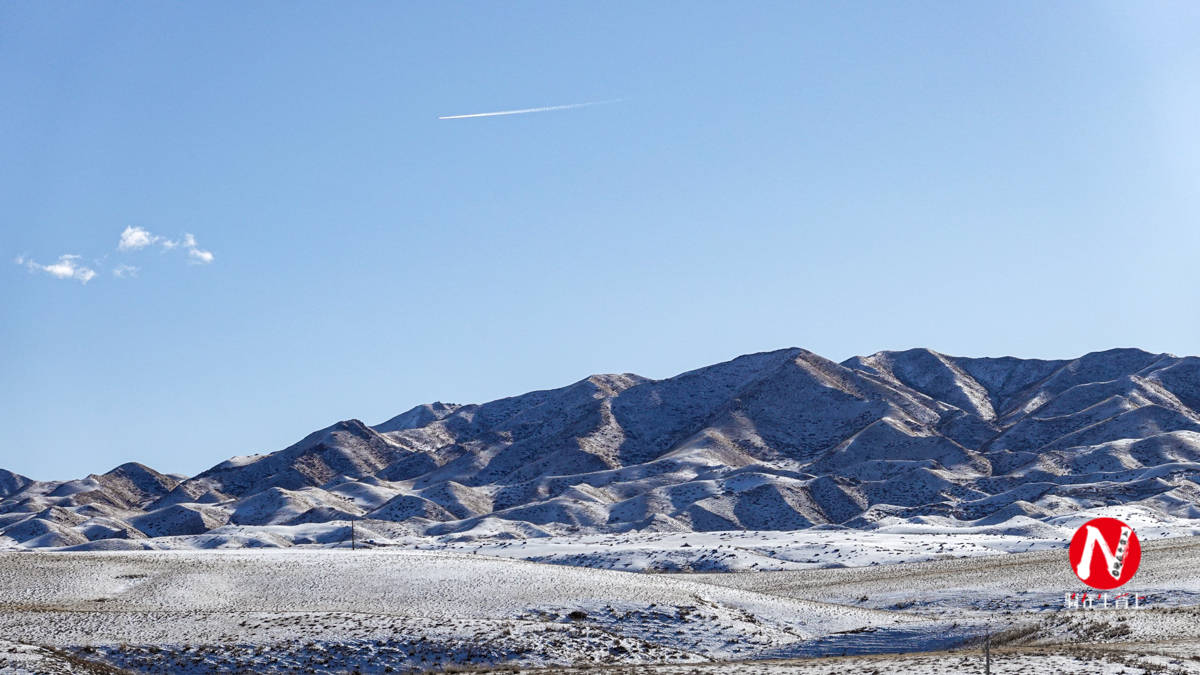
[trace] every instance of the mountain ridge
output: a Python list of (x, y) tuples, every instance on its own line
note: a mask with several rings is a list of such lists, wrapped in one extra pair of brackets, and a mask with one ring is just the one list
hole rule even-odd
[(325, 427), (274, 453), (230, 458), (192, 477), (172, 477), (134, 462), (76, 481), (36, 481), (0, 470), (0, 540), (22, 547), (146, 545), (154, 537), (191, 537), (243, 527), (272, 528), (262, 546), (333, 536), (338, 523), (360, 519), (366, 527), (415, 535), (528, 536), (581, 532), (796, 529), (821, 525), (868, 528), (885, 519), (947, 518), (963, 522), (1049, 517), (1106, 503), (1138, 503), (1165, 514), (1200, 517), (1200, 359), (1119, 348), (1062, 360), (957, 357), (922, 348), (852, 357), (839, 364), (799, 347), (744, 355), (657, 381), (630, 373), (593, 375), (560, 388), (535, 391), (479, 404), (430, 403), (414, 407), (372, 427), (354, 418)]

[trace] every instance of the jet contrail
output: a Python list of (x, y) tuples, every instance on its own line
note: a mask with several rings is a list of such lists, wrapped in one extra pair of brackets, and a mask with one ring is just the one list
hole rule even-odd
[(523, 109), (467, 114), (458, 115), (438, 116), (439, 120), (472, 118), (513, 115), (562, 110), (614, 103), (619, 102), (624, 99), (613, 99), (609, 100), (578, 103)]

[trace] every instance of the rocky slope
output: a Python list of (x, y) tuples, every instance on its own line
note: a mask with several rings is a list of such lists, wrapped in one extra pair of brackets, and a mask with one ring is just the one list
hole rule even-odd
[(1041, 519), (1107, 504), (1136, 503), (1172, 516), (1200, 518), (1200, 359), (1121, 348), (1063, 361), (953, 357), (922, 349), (855, 357), (839, 364), (798, 348), (744, 356), (659, 381), (630, 374), (593, 376), (560, 389), (533, 392), (480, 405), (428, 404), (371, 427), (352, 419), (315, 432), (290, 447), (267, 455), (235, 457), (191, 478), (165, 475), (138, 464), (126, 464), (108, 473), (65, 482), (38, 482), (0, 470), (0, 543), (24, 547), (126, 548), (147, 545), (146, 538), (238, 533), (259, 545), (330, 542), (343, 538), (349, 520), (365, 531), (438, 535), (523, 537), (576, 532), (758, 530), (789, 530), (834, 525), (868, 529), (881, 520), (939, 517), (992, 525), (1023, 516)]

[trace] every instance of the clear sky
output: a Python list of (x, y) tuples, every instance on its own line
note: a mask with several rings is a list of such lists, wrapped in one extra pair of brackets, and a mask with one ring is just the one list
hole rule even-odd
[[(615, 371), (662, 377), (750, 352), (799, 345), (834, 359), (919, 345), (958, 355), (1063, 358), (1117, 346), (1200, 354), (1200, 2), (1036, 2), (792, 2), (2, 3), (0, 12), (0, 466), (44, 480), (77, 477), (134, 459), (169, 472), (195, 473), (233, 455), (276, 450), (325, 425), (354, 416), (372, 425), (424, 401), (479, 402)], [(619, 102), (528, 114), (443, 120), (437, 117), (612, 100)]]

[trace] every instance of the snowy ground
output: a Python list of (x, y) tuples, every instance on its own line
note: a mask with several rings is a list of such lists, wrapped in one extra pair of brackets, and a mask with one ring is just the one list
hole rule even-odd
[[(873, 655), (765, 662), (688, 665), (659, 665), (600, 669), (554, 669), (563, 675), (596, 675), (600, 673), (619, 673), (623, 675), (729, 675), (736, 674), (773, 675), (841, 675), (848, 672), (875, 675), (901, 673), (916, 675), (959, 675), (984, 672), (984, 658), (981, 651), (956, 651), (901, 655)], [(1123, 650), (1065, 647), (1048, 648), (1000, 648), (993, 650), (990, 667), (994, 675), (1044, 675), (1048, 673), (1084, 673), (1099, 675), (1121, 675), (1180, 674), (1200, 672), (1200, 655), (1165, 654), (1144, 650)], [(480, 672), (512, 675), (549, 675), (547, 670), (503, 669)]]
[[(946, 559), (900, 565), (734, 574), (688, 574), (690, 580), (782, 596), (885, 610), (893, 610), (956, 618), (998, 617), (1058, 611), (1063, 605), (1064, 591), (1086, 591), (1067, 565), (1065, 551), (1058, 549), (1025, 554), (979, 558)], [(1200, 570), (1195, 563), (1195, 556), (1200, 553), (1200, 538), (1186, 537), (1151, 541), (1143, 544), (1142, 565), (1127, 589), (1148, 597), (1151, 605), (1159, 607), (1200, 605)]]
[(470, 540), (419, 538), (379, 540), (378, 544), (439, 551), (456, 551), (566, 565), (644, 572), (726, 572), (795, 571), (840, 567), (858, 567), (1014, 553), (1063, 550), (1077, 526), (1096, 516), (1118, 517), (1135, 528), (1142, 542), (1200, 535), (1200, 521), (1168, 517), (1132, 505), (1087, 510), (1076, 515), (1039, 521), (1019, 516), (996, 526), (968, 527), (937, 517), (880, 524), (876, 529), (818, 528), (788, 532), (744, 531), (590, 535), (501, 540), (490, 539)]
[(548, 565), (473, 555), (385, 550), (288, 550), (195, 552), (0, 553), (0, 634), (10, 641), (73, 650), (83, 657), (96, 656), (121, 666), (142, 668), (165, 659), (174, 670), (279, 666), (318, 667), (329, 661), (360, 668), (380, 660), (396, 667), (420, 668), (457, 663), (517, 661), (527, 663), (706, 661), (805, 652), (811, 642), (830, 633), (870, 628), (918, 646), (961, 639), (970, 634), (969, 626), (889, 612), (788, 598), (666, 577)]
[[(1099, 659), (1120, 671), (1133, 657), (1110, 649), (1134, 643), (1174, 669), (1178, 659), (1200, 652), (1200, 612), (1193, 606), (1088, 614), (1025, 606), (1018, 587), (1053, 588), (1058, 581), (1054, 554), (1038, 553), (852, 569), (717, 575), (644, 575), (546, 565), (473, 555), (375, 550), (357, 552), (295, 550), (107, 553), (98, 554), (14, 553), (0, 555), (0, 665), (31, 672), (71, 672), (82, 667), (63, 658), (103, 661), (133, 670), (197, 672), (291, 668), (321, 671), (416, 671), (468, 664), (517, 664), (522, 666), (687, 663), (854, 653), (926, 650), (962, 645), (986, 627), (1011, 633), (1009, 641), (1027, 645), (1108, 645)], [(1146, 545), (1146, 583), (1164, 598), (1200, 590), (1200, 580), (1187, 571), (1200, 548), (1196, 540), (1168, 540)], [(990, 595), (1017, 599), (1015, 606), (946, 602), (985, 578), (994, 579)], [(911, 672), (952, 672), (957, 654), (902, 659)], [(755, 672), (839, 672), (823, 661), (755, 665)], [(1040, 651), (1032, 658), (1053, 671), (1087, 655)], [(901, 588), (918, 601), (899, 608), (887, 592)], [(880, 663), (863, 657), (856, 664)]]
[[(951, 519), (932, 516), (910, 519), (884, 519), (871, 531), (827, 526), (795, 531), (738, 531), (572, 535), (513, 538), (501, 527), (489, 536), (448, 535), (437, 537), (414, 536), (403, 524), (364, 520), (355, 527), (357, 544), (364, 547), (459, 553), (510, 558), (553, 564), (637, 572), (725, 572), (796, 571), (836, 567), (855, 567), (1063, 549), (1076, 527), (1092, 517), (1116, 517), (1132, 525), (1143, 542), (1200, 535), (1200, 520), (1169, 516), (1135, 505), (1101, 507), (1047, 520), (1036, 520), (1021, 516), (987, 526), (969, 526)], [(225, 526), (202, 534), (137, 540), (111, 539), (59, 550), (214, 550), (285, 547), (308, 548), (351, 548), (351, 528), (348, 520), (299, 525)], [(29, 549), (0, 537), (0, 551)]]
[[(1145, 549), (1134, 589), (1149, 598), (1149, 609), (1084, 613), (1060, 611), (1063, 591), (1080, 590), (1052, 528), (1074, 528), (1075, 522), (1039, 524), (1045, 534), (954, 530), (931, 522), (894, 524), (875, 531), (815, 530), (791, 533), (692, 533), (452, 542), (423, 539), (352, 551), (341, 548), (79, 552), (0, 552), (0, 672), (105, 672), (105, 663), (132, 671), (197, 672), (294, 669), (319, 672), (421, 672), (463, 666), (548, 667), (621, 665), (615, 672), (680, 673), (981, 672), (971, 641), (988, 629), (997, 635), (996, 672), (1200, 672), (1200, 572), (1200, 536), (1162, 537), (1191, 531), (1179, 525), (1137, 524)], [(619, 570), (751, 570), (716, 573), (635, 574)], [(927, 652), (885, 657), (882, 652)]]

